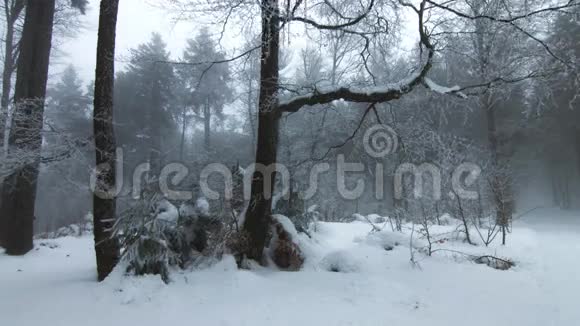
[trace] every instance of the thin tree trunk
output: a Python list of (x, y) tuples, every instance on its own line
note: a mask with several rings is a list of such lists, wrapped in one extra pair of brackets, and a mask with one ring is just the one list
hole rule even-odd
[[(510, 177), (505, 165), (504, 157), (502, 157), (499, 139), (497, 132), (497, 124), (492, 94), (486, 94), (484, 99), (482, 108), (485, 113), (487, 121), (488, 142), (491, 159), (491, 178), (490, 182), (496, 205), (496, 222), (501, 227), (502, 233), (502, 245), (506, 243), (507, 228), (511, 219), (513, 204), (511, 189), (511, 182)], [(486, 40), (485, 36), (489, 34), (486, 25), (488, 22), (481, 20), (476, 20), (475, 25), (477, 36), (476, 47), (479, 63), (480, 76), (483, 81), (489, 79), (489, 64), (491, 56), (488, 44), (491, 40)], [(475, 15), (480, 15), (485, 2), (477, 2), (477, 6), (471, 7)]]
[[(116, 146), (113, 122), (114, 59), (115, 51), (116, 26), (119, 0), (101, 0), (100, 7), (95, 84), (93, 122), (96, 152), (96, 165), (109, 167), (98, 174), (97, 185), (104, 188), (100, 189), (111, 189), (115, 187), (116, 179), (115, 167), (116, 159)], [(105, 279), (117, 263), (119, 258), (119, 250), (117, 241), (111, 238), (111, 229), (114, 223), (116, 207), (116, 198), (112, 196), (103, 196), (95, 192), (93, 196), (94, 234), (98, 278), (99, 282)]]
[(210, 109), (209, 98), (208, 98), (204, 107), (204, 144), (206, 152), (207, 153), (209, 153), (211, 146), (210, 136), (211, 120), (211, 114)]
[(580, 176), (580, 129), (577, 129), (575, 133), (575, 145), (577, 157), (576, 156), (577, 162), (577, 171)]
[(9, 149), (18, 149), (26, 153), (27, 161), (23, 166), (7, 177), (3, 185), (0, 212), (4, 221), (5, 233), (4, 245), (7, 254), (16, 255), (24, 255), (33, 248), (33, 238), (34, 208), (36, 196), (36, 186), (39, 170), (42, 139), (41, 131), (42, 127), (52, 36), (52, 30), (55, 7), (55, 0), (35, 0), (28, 1), (22, 34), (14, 99), (16, 104), (15, 113), (16, 117), (13, 122), (9, 138)]
[(251, 76), (249, 79), (249, 83), (248, 100), (247, 98), (248, 104), (247, 110), (248, 116), (248, 120), (250, 124), (251, 134), (252, 142), (251, 140), (252, 148), (252, 152), (253, 154), (256, 148), (256, 130), (254, 120), (255, 118), (253, 114), (253, 107), (254, 103), (253, 96), (253, 92), (252, 90), (253, 84)]
[[(150, 85), (150, 104), (148, 112), (148, 129), (150, 143), (149, 144), (150, 175), (157, 181), (162, 167), (162, 159), (161, 155), (162, 147), (161, 143), (162, 139), (159, 123), (157, 120), (159, 113), (163, 111), (162, 104), (162, 98), (159, 80), (153, 80)], [(151, 188), (156, 192), (158, 187)], [(150, 183), (149, 186), (153, 186), (155, 185)]]
[[(262, 34), (261, 69), (258, 121), (258, 127), (256, 157), (256, 164), (261, 164), (265, 166), (270, 166), (276, 163), (278, 142), (279, 120), (281, 115), (277, 109), (278, 103), (277, 96), (279, 72), (279, 36), (278, 5), (277, 0), (262, 0)], [(274, 187), (275, 174), (262, 174), (257, 168), (253, 176), (251, 190), (251, 197), (244, 224), (244, 231), (248, 234), (249, 240), (246, 257), (261, 263), (271, 217), (272, 196), (264, 196), (267, 191), (272, 194)], [(266, 189), (265, 177), (269, 178), (270, 189)]]
[[(16, 67), (15, 62), (16, 59), (15, 52), (16, 47), (14, 43), (15, 24), (24, 7), (24, 0), (15, 0), (13, 1), (5, 0), (4, 5), (6, 24), (6, 31), (4, 43), (5, 50), (4, 57), (2, 81), (2, 95), (0, 99), (0, 165), (2, 159), (6, 154), (7, 148), (5, 140), (5, 136), (7, 124), (7, 119), (9, 115), (9, 109), (10, 95), (12, 87), (12, 77)], [(0, 213), (0, 247), (4, 246), (6, 240), (8, 227), (5, 220), (6, 215)], [(2, 184), (0, 184), (0, 194), (2, 191)], [(2, 198), (0, 196), (0, 208)]]
[[(5, 46), (5, 55), (2, 80), (2, 95), (0, 99), (0, 148), (4, 149), (4, 137), (8, 114), (8, 109), (11, 89), (12, 87), (12, 78), (14, 63), (12, 54), (13, 50), (12, 43), (13, 45), (14, 29), (7, 23), (7, 28)], [(3, 150), (0, 155), (4, 155), (4, 150)]]
[(8, 115), (8, 110), (10, 99), (10, 95), (12, 88), (12, 77), (16, 67), (15, 65), (16, 59), (15, 53), (16, 47), (14, 43), (15, 31), (15, 25), (24, 7), (24, 0), (16, 0), (12, 1), (5, 0), (4, 3), (5, 8), (6, 30), (4, 44), (4, 57), (2, 83), (2, 95), (0, 99), (0, 147), (4, 148), (4, 137), (6, 125), (6, 119)]
[(504, 170), (507, 168), (502, 163), (502, 158), (500, 154), (499, 142), (497, 134), (497, 130), (495, 112), (493, 105), (489, 104), (486, 107), (488, 130), (488, 137), (492, 168), (491, 185), (495, 200), (496, 206), (496, 216), (497, 224), (501, 227), (502, 233), (502, 244), (505, 245), (506, 243), (507, 230), (511, 219), (513, 207), (511, 188), (511, 179), (508, 172)]
[(186, 120), (186, 110), (188, 110), (184, 107), (182, 114), (182, 128), (180, 144), (180, 161), (183, 162), (184, 160), (184, 152), (185, 140)]

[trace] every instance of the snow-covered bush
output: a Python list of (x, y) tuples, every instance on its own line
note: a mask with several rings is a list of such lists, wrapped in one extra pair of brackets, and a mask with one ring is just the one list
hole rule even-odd
[[(220, 233), (222, 224), (220, 220), (210, 213), (210, 206), (208, 202), (204, 197), (196, 199), (195, 204), (182, 204), (179, 210), (179, 217), (178, 224), (179, 230), (184, 237), (186, 243), (188, 244), (187, 249), (193, 248), (196, 252), (202, 253), (208, 250), (212, 251), (211, 255), (220, 255), (223, 253), (222, 242)], [(183, 253), (183, 260), (187, 262), (190, 258), (191, 250)]]
[(159, 274), (165, 282), (169, 282), (169, 268), (174, 267), (184, 267), (206, 249), (208, 240), (207, 233), (208, 228), (214, 220), (209, 216), (209, 205), (205, 199), (201, 198), (196, 201), (194, 205), (184, 204), (178, 209), (171, 203), (158, 194), (148, 194), (120, 215), (114, 228), (114, 235), (119, 239), (123, 251), (122, 260), (126, 262), (128, 271), (137, 275), (150, 274)]
[(382, 248), (387, 251), (393, 250), (396, 246), (409, 246), (409, 236), (403, 233), (395, 231), (383, 230), (379, 232), (372, 232), (368, 234), (369, 235), (362, 239), (356, 239), (357, 241), (364, 242), (372, 246), (377, 246)]
[(137, 275), (152, 274), (159, 274), (165, 282), (169, 282), (169, 267), (180, 263), (180, 248), (184, 240), (177, 230), (178, 211), (172, 204), (157, 194), (145, 194), (144, 197), (120, 215), (114, 227), (114, 234), (119, 240), (123, 251), (122, 260), (127, 263), (127, 271)]

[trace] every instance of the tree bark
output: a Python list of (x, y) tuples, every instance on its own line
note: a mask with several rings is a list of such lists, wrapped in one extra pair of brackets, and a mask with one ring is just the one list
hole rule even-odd
[(250, 127), (251, 135), (252, 153), (254, 153), (256, 146), (256, 131), (253, 112), (253, 104), (254, 106), (253, 93), (252, 91), (253, 83), (251, 76), (248, 81), (248, 96), (247, 100), (248, 108), (247, 106), (248, 119)]
[[(12, 89), (12, 77), (16, 67), (15, 63), (17, 58), (15, 53), (16, 47), (14, 43), (15, 29), (15, 25), (24, 7), (24, 0), (18, 0), (10, 1), (6, 0), (4, 2), (5, 10), (6, 30), (4, 44), (5, 49), (4, 57), (2, 81), (2, 94), (0, 100), (0, 158), (4, 156), (6, 152), (5, 141), (5, 135), (9, 113), (10, 94)], [(0, 213), (0, 247), (3, 247), (6, 240), (7, 235), (6, 231), (8, 227), (5, 223), (5, 215)], [(2, 191), (2, 184), (0, 184), (0, 194)], [(2, 198), (0, 196), (0, 208)]]
[(180, 149), (180, 161), (183, 162), (184, 160), (184, 152), (185, 138), (186, 124), (187, 120), (186, 113), (187, 108), (185, 107), (184, 106), (182, 113), (182, 128), (181, 132)]
[(211, 146), (210, 136), (211, 120), (211, 110), (209, 100), (209, 98), (208, 98), (204, 107), (204, 144), (206, 152), (207, 153), (209, 153)]
[(16, 0), (11, 3), (9, 1), (5, 1), (5, 8), (6, 30), (4, 44), (4, 57), (2, 83), (2, 95), (0, 99), (0, 147), (3, 147), (4, 143), (4, 136), (6, 124), (5, 118), (8, 116), (8, 108), (10, 100), (10, 94), (12, 87), (12, 76), (15, 70), (16, 55), (15, 54), (16, 45), (14, 44), (15, 30), (15, 25), (24, 7), (24, 0)]
[[(491, 162), (490, 174), (490, 185), (494, 198), (496, 209), (496, 223), (500, 226), (502, 233), (502, 245), (506, 244), (507, 231), (513, 212), (513, 196), (511, 186), (511, 177), (508, 170), (506, 156), (502, 151), (502, 145), (497, 129), (496, 104), (493, 103), (493, 94), (485, 94), (482, 100), (482, 109), (486, 117), (487, 129), (488, 145)], [(490, 68), (489, 64), (492, 59), (490, 49), (492, 40), (486, 39), (486, 35), (490, 34), (486, 25), (490, 23), (483, 20), (475, 20), (476, 41), (475, 46), (479, 64), (479, 70), (481, 81), (489, 80)], [(474, 15), (479, 15), (483, 12), (484, 2), (477, 2), (472, 8)]]
[(156, 73), (156, 79), (152, 80), (150, 86), (150, 104), (148, 112), (148, 125), (147, 127), (149, 139), (149, 153), (150, 175), (153, 179), (151, 180), (149, 185), (153, 191), (158, 191), (157, 187), (153, 187), (158, 182), (151, 182), (154, 180), (158, 180), (159, 175), (162, 168), (162, 158), (161, 154), (162, 148), (161, 128), (158, 121), (160, 114), (163, 110), (160, 80)]
[[(96, 153), (96, 167), (106, 167), (98, 171), (97, 178), (97, 186), (101, 189), (114, 189), (116, 181), (115, 165), (116, 161), (116, 144), (113, 123), (114, 62), (116, 33), (116, 26), (119, 0), (101, 0), (100, 9), (95, 80), (93, 123)], [(116, 208), (116, 199), (114, 195), (108, 196), (95, 192), (93, 196), (94, 234), (98, 278), (99, 282), (106, 278), (118, 262), (119, 256), (119, 249), (117, 241), (112, 238), (111, 230), (114, 223)]]
[(577, 157), (577, 171), (579, 174), (580, 176), (580, 129), (577, 129), (575, 132), (575, 145)]
[(8, 255), (24, 255), (33, 248), (33, 237), (34, 207), (36, 196), (36, 186), (39, 169), (42, 139), (43, 114), (52, 38), (52, 31), (55, 7), (55, 0), (34, 0), (27, 3), (25, 20), (22, 33), (14, 98), (15, 104), (15, 118), (12, 124), (9, 137), (9, 150), (20, 150), (26, 153), (27, 159), (23, 166), (7, 177), (3, 185), (0, 212), (4, 221), (5, 237), (3, 244)]
[[(278, 109), (278, 102), (277, 98), (279, 71), (279, 34), (278, 5), (277, 0), (262, 0), (262, 36), (260, 86), (256, 158), (255, 163), (269, 166), (276, 163), (278, 142), (279, 120), (281, 115)], [(271, 208), (272, 200), (271, 196), (265, 196), (265, 192), (272, 194), (274, 186), (275, 174), (261, 173), (256, 169), (253, 176), (251, 190), (251, 197), (244, 224), (244, 230), (247, 234), (249, 242), (245, 254), (248, 258), (262, 263), (263, 253), (271, 218)], [(270, 189), (265, 189), (266, 185), (265, 178), (269, 178)]]
[(489, 148), (490, 149), (492, 173), (491, 180), (491, 185), (496, 205), (496, 222), (501, 227), (502, 235), (502, 244), (505, 245), (506, 243), (507, 230), (513, 214), (513, 198), (511, 186), (511, 177), (506, 169), (508, 168), (504, 162), (505, 158), (501, 154), (501, 150), (497, 133), (495, 110), (494, 106), (490, 104), (489, 98), (486, 106)]

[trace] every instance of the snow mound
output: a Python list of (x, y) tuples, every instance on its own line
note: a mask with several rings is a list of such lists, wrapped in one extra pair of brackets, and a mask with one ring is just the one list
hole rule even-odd
[(335, 251), (330, 253), (323, 258), (320, 263), (320, 267), (325, 270), (330, 272), (345, 273), (354, 273), (360, 271), (361, 262), (352, 255), (352, 254), (345, 250), (341, 250), (339, 251)]
[(367, 218), (363, 215), (356, 213), (352, 215), (352, 220), (355, 221), (363, 222), (368, 223)]
[(294, 225), (291, 220), (287, 217), (283, 215), (277, 214), (273, 214), (272, 217), (274, 223), (278, 223), (282, 226), (285, 231), (289, 233), (292, 238), (293, 242), (295, 242), (295, 244), (298, 237), (298, 233)]
[(388, 218), (381, 216), (377, 214), (371, 214), (367, 216), (368, 221), (369, 221), (376, 224), (381, 224), (386, 222)]
[[(369, 235), (363, 238), (356, 238), (355, 242), (363, 243), (375, 247), (379, 247), (387, 251), (391, 251), (398, 246), (403, 246), (408, 248), (410, 244), (410, 235), (402, 233), (383, 230), (384, 231), (370, 233)], [(416, 240), (413, 241), (416, 242)], [(415, 242), (414, 245), (415, 248)]]
[(272, 232), (272, 237), (269, 246), (269, 255), (271, 260), (280, 268), (287, 270), (296, 271), (300, 269), (303, 265), (305, 258), (298, 241), (298, 233), (294, 225), (286, 216), (280, 215), (273, 215)]

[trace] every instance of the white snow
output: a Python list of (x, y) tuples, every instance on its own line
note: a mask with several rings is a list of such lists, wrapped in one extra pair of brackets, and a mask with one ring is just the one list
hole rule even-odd
[(210, 207), (209, 203), (206, 198), (202, 197), (201, 197), (196, 200), (196, 209), (199, 214), (204, 216), (208, 216), (209, 215)]
[[(389, 226), (373, 234), (368, 223), (357, 221), (350, 223), (320, 223), (312, 239), (299, 238), (309, 243), (304, 270), (298, 272), (283, 272), (268, 268), (237, 270), (233, 257), (227, 257), (215, 265), (203, 270), (172, 273), (173, 282), (166, 286), (158, 276), (126, 277), (120, 267), (103, 283), (97, 284), (92, 236), (37, 241), (35, 250), (23, 257), (11, 257), (0, 253), (0, 317), (3, 325), (34, 326), (44, 324), (60, 326), (125, 325), (153, 326), (178, 324), (251, 326), (282, 325), (427, 325), (434, 326), (462, 325), (571, 326), (580, 324), (577, 296), (580, 291), (580, 213), (543, 210), (529, 214), (515, 223), (505, 248), (496, 243), (490, 249), (454, 241), (450, 232), (456, 225), (434, 227), (433, 232), (445, 239), (435, 247), (477, 254), (491, 254), (512, 259), (518, 265), (506, 272), (475, 264), (460, 254), (440, 251), (431, 257), (415, 252), (416, 266), (409, 262), (409, 230), (403, 234), (391, 231)], [(415, 234), (414, 248), (422, 246), (424, 242)], [(385, 244), (394, 246), (393, 250), (385, 250)]]
[(420, 71), (418, 71), (398, 82), (379, 86), (361, 87), (347, 87), (343, 86), (339, 87), (325, 86), (319, 86), (312, 92), (295, 96), (286, 96), (289, 94), (280, 94), (280, 106), (285, 106), (297, 101), (308, 99), (317, 95), (323, 95), (328, 94), (342, 90), (347, 90), (351, 93), (362, 94), (369, 96), (391, 92), (395, 92), (400, 91), (409, 86), (411, 82), (420, 77)]
[(157, 212), (156, 219), (161, 220), (172, 223), (177, 223), (179, 216), (179, 212), (177, 208), (167, 200), (163, 199), (158, 203), (156, 208)]
[(179, 212), (180, 216), (194, 217), (201, 216), (210, 216), (210, 205), (206, 198), (200, 197), (195, 201), (195, 205), (190, 204), (186, 203), (181, 204), (179, 208)]
[(308, 207), (307, 212), (309, 213), (313, 213), (317, 211), (318, 209), (318, 205), (312, 205)]
[(456, 93), (461, 97), (462, 97), (466, 98), (467, 96), (459, 91), (461, 88), (458, 86), (448, 87), (440, 85), (435, 82), (429, 78), (425, 78), (424, 80), (427, 87), (433, 91), (437, 93), (443, 94)]

